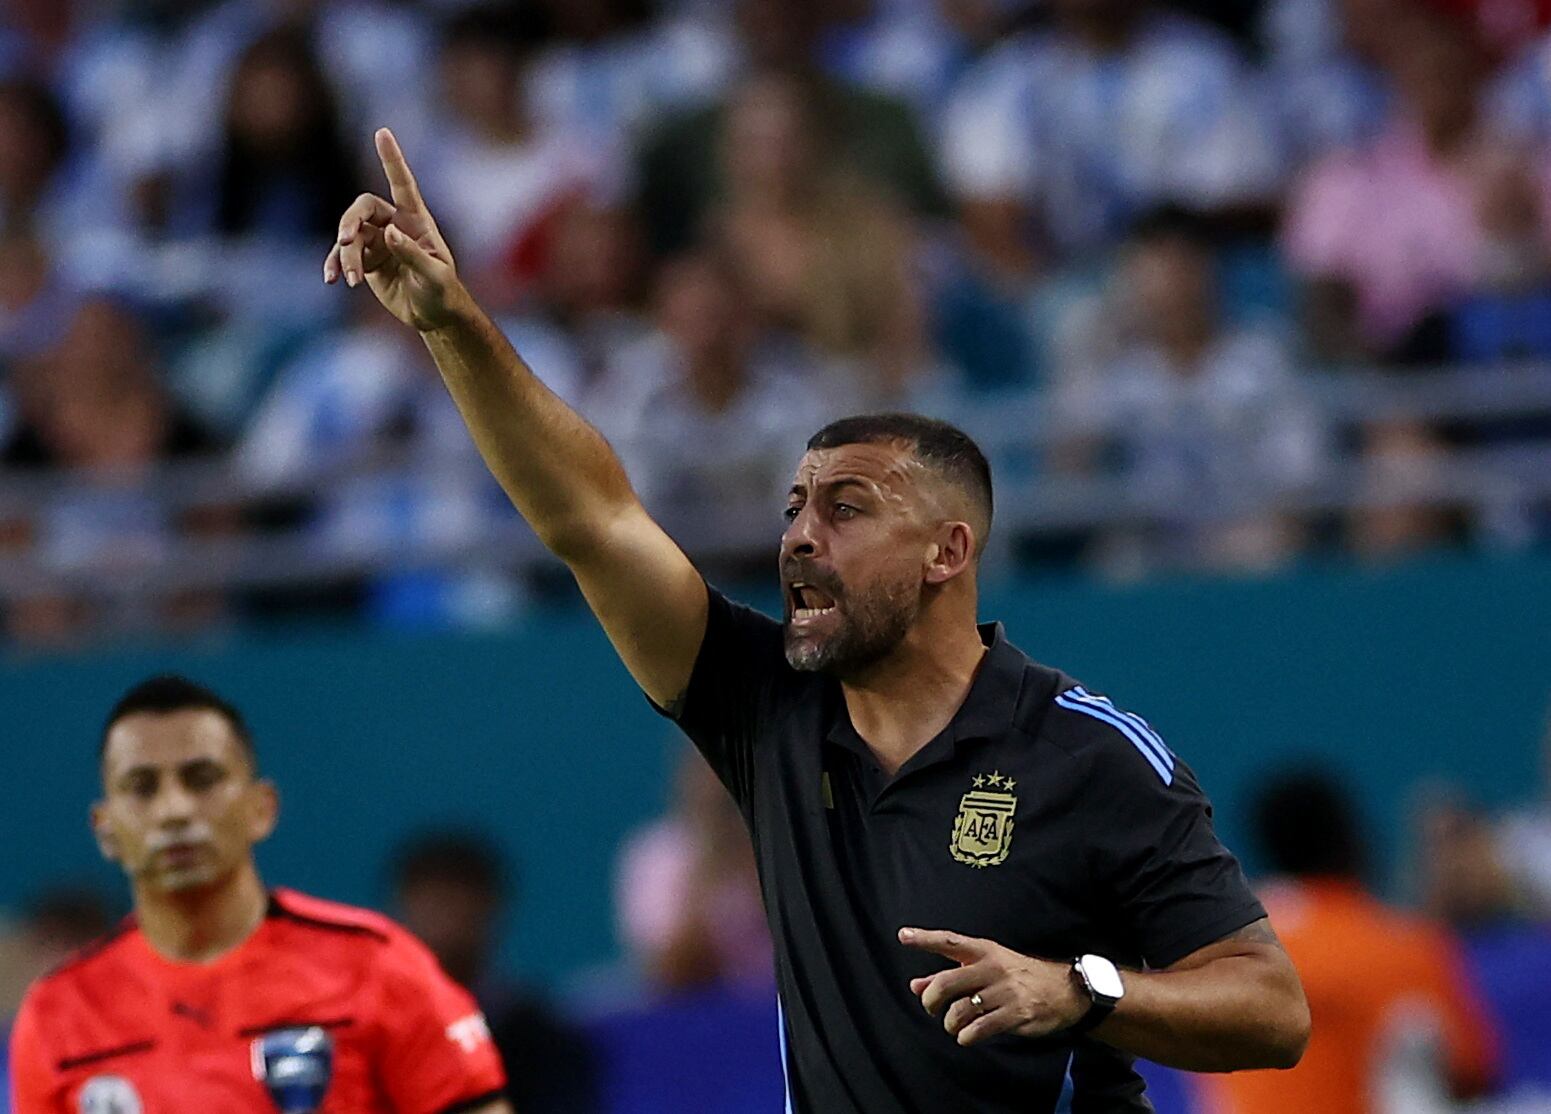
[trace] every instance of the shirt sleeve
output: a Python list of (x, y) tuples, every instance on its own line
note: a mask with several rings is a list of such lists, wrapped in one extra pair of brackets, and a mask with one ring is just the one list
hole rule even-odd
[(17, 1114), (65, 1114), (63, 1106), (57, 1100), (61, 1092), (55, 1086), (54, 1072), (38, 1026), (34, 1011), (25, 1000), (9, 1036), (10, 1108)]
[(382, 963), (383, 992), (381, 1018), (382, 1039), (376, 1069), (394, 1114), (445, 1114), (474, 1109), (504, 1096), (506, 1076), (484, 1017), (470, 995), (444, 973), (432, 955), (419, 942), (407, 937), (395, 939)]
[(745, 811), (752, 798), (753, 749), (758, 729), (777, 709), (778, 689), (787, 672), (781, 625), (765, 615), (732, 602), (708, 585), (709, 605), (706, 631), (684, 698), (675, 709), (657, 709), (671, 716), (709, 762), (713, 770)]
[(1123, 938), (1151, 969), (1162, 969), (1266, 915), (1234, 856), (1220, 842), (1213, 828), (1211, 806), (1191, 770), (1170, 751), (1153, 729), (1141, 719), (1122, 712), (1123, 721), (1096, 751), (1103, 768), (1096, 775), (1104, 804), (1095, 826), (1099, 876), (1105, 880), (1105, 894)]

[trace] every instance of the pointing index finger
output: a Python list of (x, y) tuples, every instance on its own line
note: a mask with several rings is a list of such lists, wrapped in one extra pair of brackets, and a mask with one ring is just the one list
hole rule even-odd
[(947, 931), (926, 930), (909, 927), (900, 929), (899, 938), (904, 945), (939, 954), (962, 964), (972, 963), (983, 956), (985, 942), (978, 939)]
[(418, 212), (424, 212), (424, 204), (414, 176), (391, 130), (385, 127), (377, 130), (374, 137), (377, 152), (389, 183), (392, 200), (400, 208)]

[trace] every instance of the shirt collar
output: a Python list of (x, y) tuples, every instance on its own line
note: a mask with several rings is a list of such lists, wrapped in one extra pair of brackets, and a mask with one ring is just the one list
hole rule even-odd
[[(1028, 658), (1007, 640), (1003, 625), (998, 623), (980, 624), (977, 628), (982, 642), (987, 648), (963, 702), (948, 725), (901, 768), (900, 774), (947, 759), (956, 752), (958, 744), (972, 740), (994, 738), (1006, 732), (1013, 724), (1023, 685)], [(870, 750), (852, 725), (840, 685), (833, 685), (834, 708), (825, 741), (871, 758)]]

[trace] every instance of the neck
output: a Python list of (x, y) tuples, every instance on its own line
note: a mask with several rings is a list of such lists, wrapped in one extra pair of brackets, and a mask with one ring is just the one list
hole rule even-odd
[(176, 893), (156, 892), (142, 886), (135, 886), (135, 903), (138, 926), (154, 950), (165, 958), (179, 962), (202, 963), (213, 961), (246, 941), (262, 922), (268, 905), (268, 896), (253, 865), (250, 861), (227, 878), (202, 889)]
[(862, 674), (843, 681), (842, 686), (851, 723), (889, 776), (893, 776), (909, 759), (947, 726), (964, 702), (986, 651), (977, 630), (972, 599), (969, 608), (943, 621), (918, 621), (898, 648)]

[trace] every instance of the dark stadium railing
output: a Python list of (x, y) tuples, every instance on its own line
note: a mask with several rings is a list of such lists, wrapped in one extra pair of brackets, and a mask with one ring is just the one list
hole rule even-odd
[[(1523, 539), (1492, 525), (1551, 515), (1551, 364), (1528, 363), (1399, 373), (1356, 371), (1310, 376), (1303, 381), (1336, 447), (1314, 477), (1292, 484), (1253, 476), (1204, 506), (1200, 493), (1118, 475), (1068, 475), (1034, 466), (1000, 466), (1006, 460), (1033, 460), (1057, 438), (1110, 434), (1103, 425), (1078, 426), (1055, 418), (1041, 396), (947, 399), (933, 410), (972, 432), (999, 466), (997, 544), (987, 558), (994, 570), (1012, 562), (1010, 542), (1178, 520), (1201, 523), (1267, 512), (1310, 518), (1388, 507), (1429, 507), (1453, 509), (1508, 544)], [(136, 557), (110, 545), (67, 562), (34, 544), (0, 551), (0, 603), (54, 594), (105, 599), (156, 598), (191, 591), (295, 586), (428, 568), (532, 569), (552, 561), (518, 518), (493, 501), (474, 529), (438, 536), (392, 536), (331, 543), (304, 526), (203, 538), (170, 534), (156, 550)], [(168, 517), (203, 509), (304, 501), (361, 477), (432, 476), (465, 489), (491, 483), (470, 447), (459, 446), (435, 453), (373, 452), (262, 483), (243, 473), (230, 459), (164, 465), (135, 478), (0, 473), (0, 524), (29, 521), (60, 499), (148, 496)], [(694, 555), (712, 562), (769, 554), (779, 530), (778, 507), (708, 508), (702, 504), (690, 509), (658, 508), (662, 522)], [(1343, 434), (1379, 422), (1415, 422), (1432, 427), (1492, 429), (1411, 469), (1375, 469)]]

